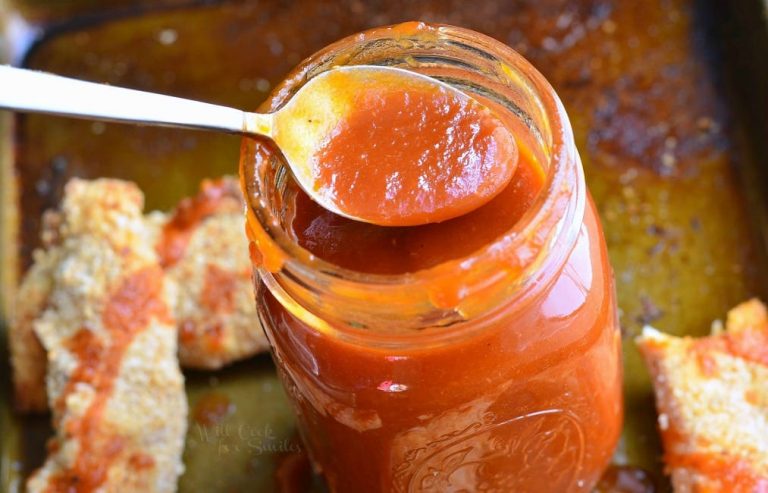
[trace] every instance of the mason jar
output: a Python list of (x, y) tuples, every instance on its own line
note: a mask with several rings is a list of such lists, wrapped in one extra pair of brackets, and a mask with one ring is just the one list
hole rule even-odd
[[(310, 79), (338, 65), (386, 65), (419, 72), (451, 84), (488, 105), (509, 126), (521, 151), (541, 170), (541, 186), (517, 218), (509, 216), (522, 205), (505, 203), (502, 195), (470, 217), (432, 226), (428, 235), (420, 227), (398, 231), (396, 238), (411, 242), (410, 250), (394, 243), (390, 250), (375, 241), (396, 234), (370, 227), (371, 236), (347, 234), (357, 226), (318, 214), (306, 217), (312, 205), (295, 182), (282, 156), (269, 141), (244, 138), (239, 171), (247, 201), (247, 224), (259, 312), (281, 378), (294, 407), (311, 462), (333, 492), (590, 492), (608, 463), (620, 432), (622, 417), (620, 339), (612, 273), (598, 216), (588, 193), (568, 118), (555, 92), (540, 73), (512, 49), (480, 33), (449, 26), (409, 23), (376, 29), (345, 38), (303, 61), (271, 95), (260, 110), (277, 111)], [(307, 242), (307, 227), (320, 231)]]

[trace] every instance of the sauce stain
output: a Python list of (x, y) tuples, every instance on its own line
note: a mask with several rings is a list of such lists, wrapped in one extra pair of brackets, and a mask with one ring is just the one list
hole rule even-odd
[(203, 426), (208, 427), (216, 425), (235, 412), (236, 408), (227, 395), (219, 392), (210, 392), (201, 397), (196, 404), (192, 413), (193, 420), (197, 423)]
[(203, 306), (216, 313), (229, 313), (233, 311), (235, 307), (235, 295), (240, 284), (241, 278), (233, 273), (221, 268), (214, 264), (209, 264), (206, 269), (202, 292), (200, 301)]
[(136, 453), (130, 456), (128, 463), (130, 467), (136, 470), (144, 470), (153, 468), (155, 465), (155, 461), (153, 457), (149, 455), (141, 453)]

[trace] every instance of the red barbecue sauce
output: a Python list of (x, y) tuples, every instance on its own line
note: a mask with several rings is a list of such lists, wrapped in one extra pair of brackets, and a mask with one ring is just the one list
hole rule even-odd
[(312, 167), (318, 189), (332, 200), (339, 209), (347, 215), (380, 225), (405, 226), (439, 222), (462, 215), (479, 207), (498, 194), (511, 179), (517, 164), (517, 148), (513, 137), (502, 121), (485, 106), (474, 100), (432, 84), (413, 85), (392, 82), (385, 84), (375, 83), (355, 94), (353, 109), (337, 126), (314, 156)]

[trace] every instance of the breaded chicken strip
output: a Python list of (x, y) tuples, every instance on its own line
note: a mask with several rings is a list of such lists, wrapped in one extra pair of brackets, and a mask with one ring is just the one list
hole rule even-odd
[(768, 491), (768, 317), (765, 306), (755, 299), (738, 306), (729, 312), (725, 332), (698, 339), (673, 337), (647, 327), (637, 342), (652, 374), (659, 416), (658, 421), (665, 449), (665, 460), (676, 493), (712, 492), (751, 493)]
[[(167, 282), (175, 286), (171, 300), (171, 311), (178, 322), (179, 356), (182, 366), (196, 368), (215, 369), (232, 362), (265, 351), (268, 345), (256, 312), (246, 240), (243, 223), (243, 203), (237, 181), (230, 177), (215, 181), (205, 181), (198, 196), (183, 200), (172, 214), (157, 212), (145, 216), (146, 227), (145, 244), (158, 250)], [(58, 244), (60, 213), (47, 213), (42, 232), (43, 248), (35, 253), (35, 262), (23, 279), (18, 294), (17, 310), (9, 331), (15, 391), (15, 405), (21, 411), (43, 412), (47, 408), (44, 384), (45, 354), (32, 330), (32, 324), (46, 306), (51, 284), (51, 273), (59, 261), (60, 255)]]
[(244, 204), (238, 182), (230, 177), (213, 181), (205, 180), (197, 196), (183, 200), (170, 216), (154, 214), (148, 220), (158, 228), (156, 245), (168, 279), (177, 286), (176, 296), (172, 301), (173, 312), (179, 324), (179, 358), (183, 367), (214, 369), (267, 350), (268, 344), (256, 312), (248, 247), (244, 226)]
[(34, 331), (46, 351), (48, 367), (46, 382), (55, 431), (46, 462), (27, 482), (28, 492), (64, 492), (93, 491), (116, 492), (172, 492), (183, 469), (181, 461), (186, 425), (187, 408), (183, 380), (176, 357), (177, 343), (175, 324), (168, 305), (168, 292), (156, 252), (146, 242), (146, 224), (142, 216), (143, 195), (135, 186), (115, 180), (72, 180), (67, 186), (62, 208), (60, 234), (56, 247), (58, 258), (50, 273), (50, 290), (44, 311), (33, 323)]

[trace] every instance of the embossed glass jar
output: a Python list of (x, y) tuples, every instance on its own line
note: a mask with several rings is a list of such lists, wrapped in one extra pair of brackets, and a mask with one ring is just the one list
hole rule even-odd
[(478, 33), (453, 27), (412, 23), (365, 32), (335, 43), (302, 63), (271, 96), (261, 110), (275, 111), (311, 77), (342, 64), (386, 64), (426, 73), (492, 102), (510, 115), (516, 138), (541, 163), (546, 175), (543, 188), (525, 214), (512, 228), (467, 256), (401, 275), (378, 275), (346, 269), (317, 257), (300, 246), (291, 229), (297, 188), (278, 152), (268, 142), (246, 138), (243, 142), (241, 177), (248, 202), (248, 231), (257, 278), (256, 291), (259, 310), (281, 377), (294, 405), (312, 463), (334, 492), (445, 492), (449, 491), (546, 492), (590, 491), (608, 462), (620, 432), (622, 412), (620, 346), (612, 275), (597, 214), (585, 186), (583, 173), (566, 113), (549, 83), (524, 59), (508, 47)]

